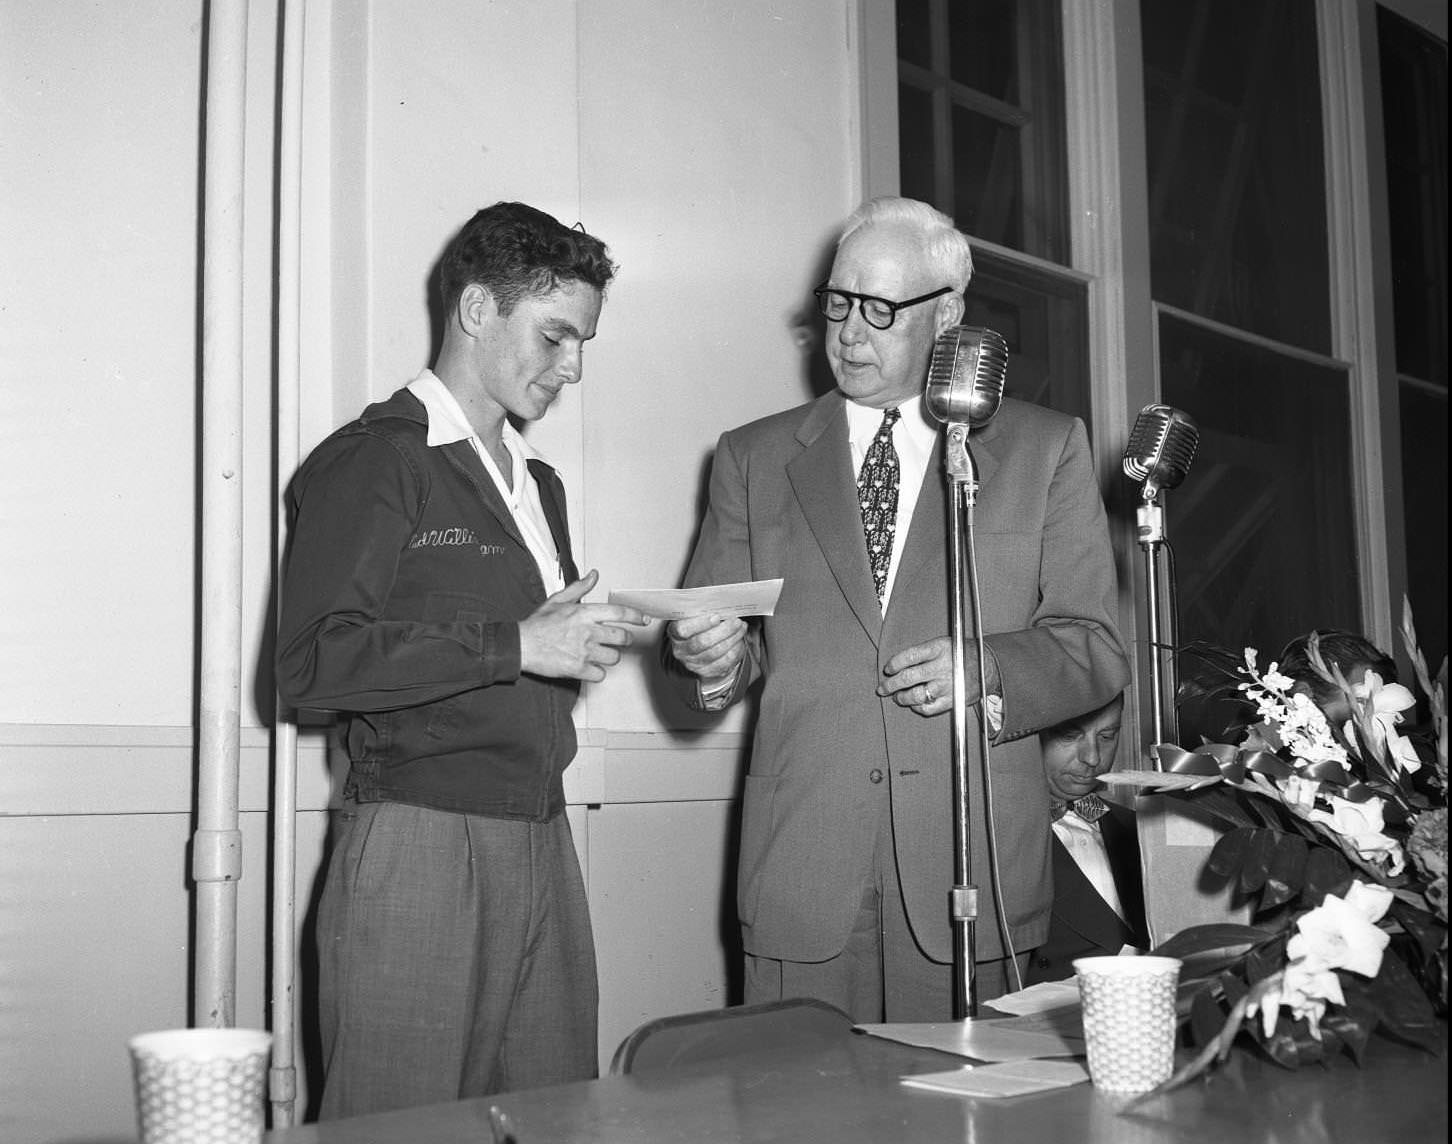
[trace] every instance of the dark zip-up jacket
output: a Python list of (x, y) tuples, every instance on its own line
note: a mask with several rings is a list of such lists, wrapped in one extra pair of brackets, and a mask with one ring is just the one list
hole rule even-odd
[[(330, 435), (302, 464), (290, 487), (291, 537), (284, 565), (276, 670), (279, 692), (292, 706), (343, 713), (351, 767), (347, 794), (360, 801), (390, 801), (496, 817), (546, 821), (564, 809), (562, 774), (577, 750), (571, 713), (580, 684), (521, 673), (519, 623), (547, 599), (538, 568), (493, 482), (468, 440), (429, 448), (423, 404), (404, 388)], [(548, 464), (530, 460), (567, 583), (578, 578), (569, 545), (563, 485)]]

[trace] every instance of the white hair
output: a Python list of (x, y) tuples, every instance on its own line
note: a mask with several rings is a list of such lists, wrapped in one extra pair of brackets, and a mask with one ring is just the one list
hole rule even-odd
[(927, 203), (903, 197), (881, 196), (866, 201), (849, 216), (838, 239), (838, 248), (853, 233), (864, 227), (881, 224), (905, 224), (918, 230), (922, 238), (925, 257), (959, 292), (966, 290), (973, 273), (971, 248), (967, 237), (958, 230), (950, 217)]

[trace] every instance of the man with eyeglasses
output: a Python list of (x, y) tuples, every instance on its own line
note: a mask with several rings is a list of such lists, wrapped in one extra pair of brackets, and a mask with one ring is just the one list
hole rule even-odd
[[(774, 616), (749, 622), (707, 613), (668, 624), (662, 657), (686, 702), (699, 710), (723, 709), (763, 681), (750, 768), (745, 784), (738, 889), (747, 1003), (810, 995), (838, 1006), (860, 1021), (942, 1021), (953, 1013), (949, 892), (953, 882), (951, 751), (952, 659), (947, 571), (947, 500), (939, 430), (923, 412), (922, 391), (935, 339), (961, 321), (972, 264), (968, 242), (947, 217), (923, 202), (888, 197), (865, 203), (845, 224), (829, 278), (815, 293), (827, 323), (826, 351), (838, 388), (817, 400), (725, 433), (716, 448), (707, 513), (684, 581), (689, 587), (779, 576), (785, 581)], [(1025, 955), (1045, 939), (1050, 914), (1049, 798), (1034, 732), (1106, 702), (1126, 685), (1129, 668), (1116, 630), (1116, 575), (1084, 426), (1075, 418), (1006, 399), (994, 420), (972, 438), (980, 480), (976, 532), (988, 664), (987, 703), (970, 677), (968, 702), (986, 708), (995, 743), (992, 759), (998, 873), (1017, 965), (1012, 966), (1000, 934), (991, 878), (980, 761), (969, 761), (973, 872), (978, 892), (976, 986), (980, 1002), (1015, 987)]]

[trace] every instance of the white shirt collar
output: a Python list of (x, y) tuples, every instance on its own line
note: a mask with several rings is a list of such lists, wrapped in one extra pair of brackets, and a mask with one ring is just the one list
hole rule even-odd
[[(438, 447), (462, 440), (477, 439), (478, 435), (470, 424), (461, 406), (451, 391), (430, 369), (424, 369), (407, 387), (424, 406), (427, 417), (427, 446)], [(541, 459), (539, 455), (506, 418), (502, 428), (502, 439), (511, 453), (518, 453), (526, 459)]]
[[(935, 442), (940, 426), (927, 418), (921, 393), (899, 404), (902, 416), (894, 431), (894, 440), (905, 431), (915, 447), (925, 456), (930, 453)], [(885, 410), (866, 406), (849, 399), (845, 402), (848, 425), (848, 433), (851, 444), (864, 453), (880, 427)]]

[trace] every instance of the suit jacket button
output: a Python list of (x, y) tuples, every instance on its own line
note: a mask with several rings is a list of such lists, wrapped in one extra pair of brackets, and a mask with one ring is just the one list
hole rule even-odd
[(869, 781), (874, 784), (881, 783), (884, 777), (881, 769), (874, 768), (869, 773)]

